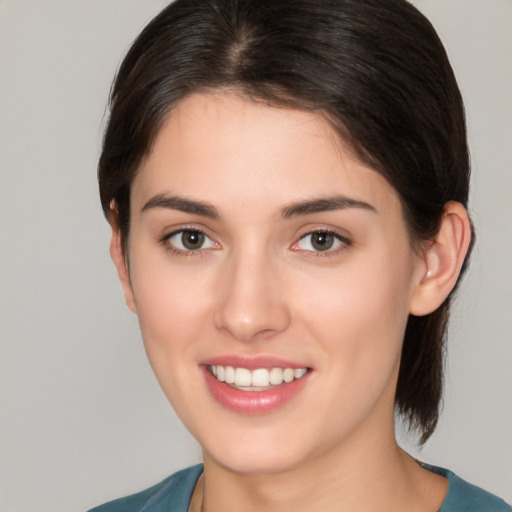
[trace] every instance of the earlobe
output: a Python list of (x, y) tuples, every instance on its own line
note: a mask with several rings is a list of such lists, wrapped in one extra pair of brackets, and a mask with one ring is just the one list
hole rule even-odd
[(136, 314), (136, 309), (127, 261), (123, 249), (122, 238), (115, 212), (111, 212), (109, 221), (112, 231), (110, 247), (110, 254), (116, 268), (127, 306), (132, 312)]
[(422, 316), (433, 312), (443, 303), (456, 284), (471, 241), (471, 227), (466, 209), (459, 203), (451, 201), (445, 205), (442, 219), (439, 231), (423, 252), (423, 256), (425, 272), (420, 281), (413, 292), (410, 303), (410, 313), (417, 316)]

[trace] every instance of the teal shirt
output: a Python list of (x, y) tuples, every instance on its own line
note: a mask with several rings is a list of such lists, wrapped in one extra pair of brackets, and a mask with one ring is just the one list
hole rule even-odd
[[(91, 510), (90, 512), (187, 512), (194, 487), (204, 467), (200, 464), (180, 471), (174, 474), (153, 487), (139, 493), (107, 503)], [(449, 470), (427, 465), (423, 465), (429, 470), (446, 477), (449, 482), (447, 495), (439, 512), (511, 512), (512, 510), (503, 500), (463, 480)]]

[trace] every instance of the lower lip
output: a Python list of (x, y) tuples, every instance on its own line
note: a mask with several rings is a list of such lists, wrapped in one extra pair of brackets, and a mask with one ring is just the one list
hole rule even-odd
[(208, 389), (215, 399), (223, 406), (235, 412), (251, 415), (257, 415), (271, 412), (281, 407), (292, 399), (303, 389), (307, 382), (310, 372), (299, 379), (294, 380), (289, 383), (285, 383), (265, 391), (245, 391), (234, 388), (224, 382), (220, 382), (212, 375), (207, 367), (202, 367)]

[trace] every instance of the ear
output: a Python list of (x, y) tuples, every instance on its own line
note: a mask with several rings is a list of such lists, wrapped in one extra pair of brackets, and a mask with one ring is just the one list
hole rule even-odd
[(109, 222), (112, 232), (110, 247), (110, 254), (116, 268), (127, 306), (132, 312), (136, 314), (136, 307), (130, 278), (128, 262), (127, 262), (125, 254), (123, 250), (121, 233), (117, 219), (117, 213), (112, 209), (109, 218)]
[(456, 284), (471, 241), (471, 228), (469, 218), (466, 210), (460, 203), (452, 201), (445, 205), (442, 219), (439, 231), (423, 252), (422, 275), (419, 282), (413, 292), (410, 303), (410, 313), (417, 316), (426, 315), (436, 310), (445, 300)]

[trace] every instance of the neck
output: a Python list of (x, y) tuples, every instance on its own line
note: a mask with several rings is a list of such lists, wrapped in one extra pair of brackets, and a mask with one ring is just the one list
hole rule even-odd
[(385, 443), (382, 439), (374, 443), (365, 443), (367, 449), (363, 450), (356, 439), (347, 441), (344, 446), (317, 457), (299, 466), (278, 473), (266, 474), (256, 474), (238, 473), (219, 465), (205, 453), (204, 460), (204, 478), (198, 487), (203, 496), (195, 495), (195, 508), (204, 512), (228, 512), (236, 510), (247, 512), (270, 512), (288, 510), (296, 512), (314, 511), (331, 512), (358, 511), (429, 512), (439, 509), (446, 493), (447, 485), (445, 479), (424, 470), (407, 456), (397, 445), (392, 432), (390, 437)]

